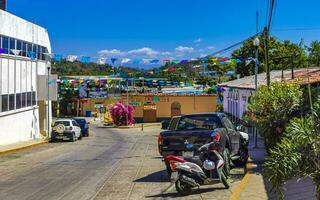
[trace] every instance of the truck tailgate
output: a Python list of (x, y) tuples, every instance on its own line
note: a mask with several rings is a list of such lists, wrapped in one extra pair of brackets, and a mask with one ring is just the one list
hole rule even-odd
[(207, 130), (190, 130), (186, 131), (185, 130), (181, 131), (171, 131), (163, 132), (162, 137), (163, 141), (162, 146), (162, 150), (165, 151), (187, 151), (186, 144), (193, 144), (193, 148), (197, 148), (205, 144), (211, 142), (211, 132), (213, 131)]

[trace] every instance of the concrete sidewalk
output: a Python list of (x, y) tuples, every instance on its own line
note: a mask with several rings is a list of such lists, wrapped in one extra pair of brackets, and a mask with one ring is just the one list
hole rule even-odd
[[(277, 200), (276, 195), (271, 192), (272, 185), (263, 174), (263, 164), (264, 160), (267, 155), (262, 138), (258, 138), (258, 148), (254, 148), (255, 145), (253, 135), (250, 135), (250, 147), (249, 145), (250, 152), (250, 156), (252, 160), (252, 163), (249, 163), (250, 168), (243, 182), (243, 186), (235, 199), (244, 200), (262, 200), (266, 199)], [(288, 181), (285, 187), (285, 199), (292, 200), (310, 200), (315, 199), (315, 187), (310, 179), (305, 178), (298, 181), (297, 179), (292, 180)]]
[(40, 139), (38, 140), (32, 140), (20, 142), (12, 144), (6, 145), (0, 145), (0, 155), (2, 155), (15, 152), (21, 150), (30, 148), (43, 144), (48, 143), (48, 140), (44, 139)]

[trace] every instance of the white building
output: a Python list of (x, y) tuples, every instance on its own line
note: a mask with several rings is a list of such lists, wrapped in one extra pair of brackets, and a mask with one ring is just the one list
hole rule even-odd
[(51, 53), (51, 47), (48, 33), (46, 29), (0, 9), (0, 145), (3, 145), (45, 137), (46, 131), (46, 103), (38, 99), (39, 94), (38, 87), (46, 87), (46, 84), (38, 84), (38, 78), (42, 75), (47, 75), (47, 67), (50, 63), (46, 61), (48, 56), (43, 53)]
[[(224, 87), (225, 91), (223, 95), (223, 102), (224, 112), (229, 113), (235, 117), (241, 119), (245, 111), (247, 111), (247, 107), (248, 101), (250, 97), (255, 91), (255, 75), (246, 77), (227, 82), (219, 84), (219, 86)], [(313, 68), (307, 69), (294, 69), (294, 75), (295, 79), (301, 80), (301, 85), (304, 85), (308, 83), (316, 83), (320, 82), (320, 68)], [(271, 81), (280, 81), (284, 80), (284, 81), (292, 79), (292, 74), (291, 70), (287, 70), (283, 71), (280, 70), (276, 71), (270, 71), (270, 77)], [(266, 73), (258, 74), (258, 86), (266, 85)]]

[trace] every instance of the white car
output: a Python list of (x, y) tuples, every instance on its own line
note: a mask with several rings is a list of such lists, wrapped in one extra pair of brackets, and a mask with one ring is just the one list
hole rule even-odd
[(73, 142), (74, 141), (78, 139), (81, 140), (82, 138), (81, 130), (80, 126), (75, 120), (71, 119), (60, 119), (58, 120), (57, 120), (52, 124), (51, 141), (62, 140), (68, 140)]

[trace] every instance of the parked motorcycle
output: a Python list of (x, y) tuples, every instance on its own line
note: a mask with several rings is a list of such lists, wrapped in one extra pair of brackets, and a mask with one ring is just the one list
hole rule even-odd
[[(174, 173), (173, 176), (175, 176), (175, 186), (178, 193), (183, 195), (187, 195), (192, 193), (193, 188), (199, 187), (202, 185), (211, 185), (219, 183), (223, 183), (223, 184), (227, 190), (229, 188), (229, 184), (225, 173), (223, 169), (225, 163), (223, 158), (216, 149), (220, 148), (218, 142), (211, 142), (200, 147), (197, 151), (199, 154), (199, 156), (187, 157), (179, 157), (170, 155), (165, 158), (169, 161), (171, 169)], [(190, 146), (187, 148), (192, 148), (192, 144), (187, 144)]]

